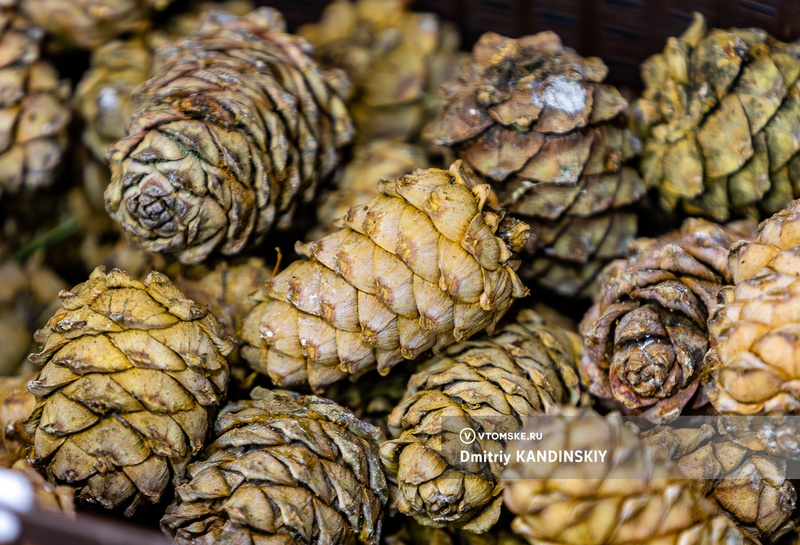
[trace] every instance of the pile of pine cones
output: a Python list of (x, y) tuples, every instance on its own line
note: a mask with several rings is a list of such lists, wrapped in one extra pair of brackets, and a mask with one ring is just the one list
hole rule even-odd
[[(318, 22), (289, 33), (280, 12), (239, 0), (215, 3), (178, 0), (0, 0), (0, 466), (28, 478), (40, 509), (80, 521), (87, 504), (157, 527), (176, 544), (565, 545), (800, 543), (792, 465), (800, 456), (792, 415), (800, 414), (800, 44), (782, 43), (759, 29), (712, 29), (701, 16), (642, 66), (643, 93), (631, 102), (611, 84), (602, 59), (581, 57), (550, 31), (514, 39), (487, 32), (464, 54), (454, 27), (431, 14), (411, 12), (405, 0), (334, 0)], [(550, 415), (536, 449), (613, 445), (599, 476), (564, 480), (562, 466), (459, 455), (524, 450), (532, 444), (504, 441), (542, 415)], [(761, 430), (736, 415), (781, 416)], [(681, 427), (684, 414), (707, 417), (702, 427)], [(480, 433), (467, 445), (458, 436), (467, 427)], [(633, 415), (645, 423), (635, 428), (622, 420)]]

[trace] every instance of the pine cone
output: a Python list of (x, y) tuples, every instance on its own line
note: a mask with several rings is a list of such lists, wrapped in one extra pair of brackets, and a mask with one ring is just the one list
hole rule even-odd
[(384, 439), (379, 429), (359, 421), (348, 411), (328, 400), (284, 391), (272, 391), (256, 388), (252, 393), (253, 401), (241, 401), (230, 404), (221, 412), (214, 427), (219, 436), (205, 452), (203, 459), (189, 466), (190, 482), (177, 487), (177, 499), (168, 509), (161, 523), (164, 531), (175, 539), (176, 545), (277, 543), (318, 544), (377, 544), (380, 536), (382, 506), (387, 502), (387, 488), (378, 457), (378, 446)]
[(317, 217), (321, 228), (318, 233), (320, 238), (332, 232), (343, 216), (350, 208), (361, 203), (365, 203), (378, 196), (378, 181), (383, 180), (393, 180), (410, 173), (419, 168), (428, 168), (429, 162), (422, 147), (411, 144), (405, 144), (390, 140), (375, 140), (365, 144), (356, 146), (353, 151), (354, 159), (345, 166), (336, 189), (321, 197), (319, 202), (324, 203), (317, 209)]
[(704, 358), (709, 346), (707, 322), (719, 290), (731, 281), (726, 258), (732, 243), (749, 234), (755, 235), (755, 224), (744, 222), (723, 227), (698, 219), (685, 220), (681, 229), (657, 239), (640, 239), (631, 245), (628, 259), (614, 262), (606, 269), (596, 302), (581, 322), (581, 331), (585, 338), (586, 349), (581, 364), (582, 381), (592, 394), (605, 399), (613, 399), (626, 410), (656, 422), (672, 421), (693, 398), (697, 407), (705, 402), (704, 393), (697, 394)]
[(92, 52), (90, 68), (83, 76), (76, 89), (75, 100), (76, 108), (84, 123), (83, 142), (91, 151), (95, 159), (105, 165), (105, 156), (109, 146), (126, 136), (125, 127), (132, 114), (131, 95), (133, 90), (147, 79), (151, 68), (153, 52), (143, 38), (139, 37), (134, 39), (113, 41), (103, 45)]
[(580, 353), (580, 339), (577, 335), (545, 323), (532, 311), (522, 311), (515, 322), (491, 337), (461, 343), (450, 348), (445, 354), (430, 361), (409, 383), (404, 401), (390, 415), (389, 426), (394, 438), (381, 446), (382, 460), (391, 479), (396, 479), (399, 487), (397, 502), (400, 512), (412, 516), (422, 525), (442, 527), (448, 524), (472, 532), (486, 532), (497, 522), (502, 504), (501, 462), (483, 463), (461, 461), (461, 451), (497, 453), (505, 447), (504, 441), (478, 438), (468, 446), (461, 440), (460, 431), (471, 427), (476, 433), (507, 433), (520, 431), (532, 414), (544, 414), (551, 406), (562, 403), (577, 403), (579, 397), (578, 378), (575, 370)]
[(799, 342), (796, 330), (800, 321), (800, 270), (797, 265), (800, 254), (800, 201), (794, 201), (789, 207), (762, 223), (756, 242), (742, 242), (732, 247), (729, 258), (734, 285), (720, 292), (721, 303), (709, 323), (712, 347), (706, 357), (711, 370), (709, 381), (709, 398), (719, 412), (749, 415), (762, 414), (800, 414), (800, 394), (797, 387), (800, 369), (796, 364)]
[[(512, 461), (504, 472), (505, 504), (517, 516), (511, 528), (534, 545), (701, 545), (731, 545), (749, 542), (740, 530), (712, 504), (678, 475), (676, 469), (665, 463), (654, 463), (654, 452), (643, 448), (635, 433), (625, 427), (617, 412), (605, 417), (587, 409), (575, 416), (536, 421), (536, 430), (544, 439), (532, 443), (518, 442), (511, 445)], [(569, 463), (528, 463), (516, 461), (516, 452), (563, 450), (565, 444), (570, 450), (608, 449), (603, 462), (593, 463), (592, 478), (568, 478), (576, 475), (576, 465)], [(595, 478), (601, 467), (605, 472), (605, 478)]]
[(10, 9), (0, 9), (0, 49), (3, 58), (0, 64), (4, 74), (0, 87), (0, 111), (2, 118), (0, 125), (0, 195), (5, 191), (14, 193), (22, 189), (36, 189), (51, 185), (67, 144), (67, 126), (70, 119), (69, 97), (70, 90), (68, 81), (59, 81), (57, 72), (52, 65), (39, 59), (41, 43), (43, 33), (22, 16)]
[(659, 190), (661, 207), (671, 210), (680, 205), (690, 214), (707, 216), (719, 221), (745, 216), (763, 218), (787, 205), (797, 193), (800, 141), (794, 137), (797, 117), (800, 113), (800, 45), (780, 43), (759, 29), (708, 29), (702, 16), (696, 13), (694, 21), (681, 37), (669, 39), (663, 53), (652, 56), (642, 65), (642, 77), (646, 86), (643, 97), (635, 104), (632, 122), (645, 140), (642, 168), (646, 184)]
[(439, 87), (453, 71), (459, 58), (459, 35), (452, 25), (440, 22), (435, 14), (427, 13), (414, 13), (408, 10), (409, 0), (336, 0), (325, 9), (320, 23), (301, 27), (299, 33), (315, 45), (322, 64), (344, 69), (353, 81), (354, 90), (349, 106), (358, 130), (358, 140), (363, 143), (382, 138), (410, 141), (416, 141), (423, 126), (430, 118), (439, 101), (436, 92)]
[(621, 115), (627, 104), (615, 87), (602, 83), (608, 70), (598, 58), (583, 58), (562, 45), (558, 37), (550, 31), (514, 40), (491, 33), (484, 34), (474, 48), (471, 61), (463, 66), (457, 78), (445, 85), (446, 104), (436, 121), (426, 129), (426, 136), (436, 144), (452, 148), (469, 165), (493, 183), (502, 204), (513, 214), (531, 225), (532, 235), (526, 250), (531, 262), (519, 273), (565, 295), (585, 294), (603, 264), (623, 254), (628, 242), (636, 235), (637, 219), (630, 206), (644, 196), (645, 188), (635, 169), (626, 163), (638, 153), (639, 143), (623, 126)]
[(221, 13), (209, 15), (199, 33), (158, 51), (153, 76), (134, 93), (134, 108), (138, 109), (127, 128), (129, 136), (112, 145), (107, 156), (113, 177), (106, 191), (106, 207), (110, 215), (123, 226), (133, 243), (150, 252), (171, 254), (187, 265), (200, 262), (217, 249), (227, 256), (239, 253), (248, 243), (258, 243), (270, 228), (288, 226), (298, 202), (312, 200), (316, 184), (336, 168), (339, 148), (349, 142), (353, 133), (350, 120), (339, 94), (347, 82), (340, 72), (323, 72), (307, 55), (310, 46), (302, 39), (285, 33), (282, 17), (266, 7), (240, 18)]
[(123, 34), (140, 32), (146, 29), (153, 11), (164, 9), (171, 0), (16, 0), (21, 11), (27, 15), (38, 26), (44, 29), (63, 46), (73, 48), (93, 49)]
[(267, 373), (276, 385), (285, 386), (308, 382), (316, 392), (349, 374), (358, 375), (376, 367), (382, 375), (404, 358), (413, 359), (429, 349), (440, 350), (495, 324), (515, 299), (528, 294), (512, 268), (511, 252), (523, 246), (528, 227), (484, 206), (493, 195), (487, 185), (475, 185), (471, 174), (458, 162), (448, 170), (421, 170), (392, 182), (379, 182), (380, 195), (364, 206), (353, 207), (344, 217), (345, 228), (318, 241), (297, 247), (297, 252), (311, 259), (296, 261), (265, 285), (259, 297), (262, 302), (246, 317), (241, 333), (243, 356), (255, 370)]
[(657, 459), (674, 461), (682, 477), (696, 481), (700, 491), (708, 497), (742, 528), (763, 542), (773, 543), (796, 528), (791, 518), (795, 507), (797, 496), (794, 486), (787, 478), (787, 465), (785, 459), (759, 453), (739, 445), (727, 438), (717, 436), (713, 428), (706, 424), (698, 428), (680, 428), (660, 427), (649, 431), (642, 436), (642, 443), (645, 448), (652, 449)]
[(142, 284), (118, 269), (107, 272), (99, 266), (85, 283), (59, 294), (63, 307), (35, 337), (44, 347), (30, 359), (43, 367), (37, 379), (29, 383), (29, 389), (37, 398), (36, 408), (24, 427), (35, 439), (30, 461), (43, 468), (53, 482), (71, 484), (79, 489), (79, 498), (111, 509), (136, 496), (131, 509), (143, 498), (157, 503), (171, 478), (180, 479), (192, 455), (201, 450), (214, 412), (225, 395), (229, 369), (224, 357), (233, 348), (233, 340), (222, 336), (221, 328), (212, 315), (183, 296), (161, 273), (151, 273)]

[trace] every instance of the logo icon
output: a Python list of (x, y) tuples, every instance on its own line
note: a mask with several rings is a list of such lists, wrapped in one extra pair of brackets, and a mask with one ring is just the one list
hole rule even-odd
[(476, 439), (476, 432), (471, 428), (465, 428), (461, 430), (459, 435), (461, 440), (463, 444), (469, 444), (473, 443)]

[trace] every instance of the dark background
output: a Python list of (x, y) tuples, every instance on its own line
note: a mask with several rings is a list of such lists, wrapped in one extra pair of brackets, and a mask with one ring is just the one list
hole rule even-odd
[[(435, 12), (443, 19), (457, 23), (461, 31), (464, 47), (469, 48), (482, 33), (490, 30), (514, 37), (546, 30), (556, 31), (565, 43), (582, 54), (600, 56), (610, 68), (609, 82), (619, 85), (639, 86), (638, 66), (648, 55), (661, 51), (668, 36), (679, 35), (688, 26), (693, 10), (703, 13), (713, 26), (722, 27), (740, 26), (761, 27), (782, 40), (791, 41), (800, 37), (800, 0), (413, 0), (412, 7), (417, 11)], [(329, 0), (256, 0), (259, 4), (274, 7), (282, 11), (292, 30), (303, 23), (316, 21)]]

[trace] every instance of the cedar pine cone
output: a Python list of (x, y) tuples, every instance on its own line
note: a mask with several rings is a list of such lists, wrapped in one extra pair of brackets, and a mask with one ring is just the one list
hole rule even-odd
[(717, 307), (709, 324), (712, 346), (706, 358), (711, 370), (708, 383), (710, 400), (719, 412), (749, 415), (800, 414), (800, 367), (797, 363), (800, 356), (798, 329), (800, 323), (800, 201), (794, 201), (790, 206), (760, 224), (758, 238), (752, 242), (741, 242), (731, 249), (729, 261), (734, 283), (720, 293), (721, 305)]
[(681, 37), (669, 39), (663, 53), (652, 56), (641, 67), (646, 88), (642, 97), (634, 106), (632, 123), (645, 139), (642, 167), (645, 182), (659, 191), (661, 207), (671, 210), (680, 205), (689, 213), (726, 221), (731, 217), (749, 216), (758, 219), (782, 209), (796, 196), (800, 173), (800, 140), (796, 136), (797, 119), (800, 114), (800, 45), (778, 42), (759, 29), (708, 29), (702, 15), (696, 13), (694, 21)]
[(681, 428), (659, 427), (642, 434), (642, 443), (645, 448), (652, 449), (657, 459), (674, 461), (682, 477), (696, 481), (700, 491), (717, 505), (742, 528), (763, 541), (773, 543), (796, 527), (792, 519), (797, 497), (796, 490), (787, 476), (787, 460), (751, 450), (732, 441), (728, 437), (719, 437), (711, 426), (705, 424), (697, 428)]
[(245, 319), (241, 333), (243, 356), (254, 369), (266, 373), (280, 387), (308, 382), (315, 392), (348, 375), (359, 375), (376, 367), (382, 375), (403, 359), (413, 359), (429, 349), (439, 350), (496, 324), (515, 299), (528, 294), (514, 271), (511, 252), (520, 248), (527, 237), (527, 226), (490, 209), (486, 201), (494, 196), (487, 185), (476, 185), (472, 176), (458, 161), (448, 171), (436, 169), (420, 170), (396, 180), (379, 182), (380, 195), (365, 205), (353, 207), (344, 217), (345, 227), (322, 239), (296, 248), (310, 259), (297, 261), (266, 283), (259, 297), (261, 301)]
[(0, 49), (4, 52), (0, 66), (4, 74), (0, 86), (0, 196), (4, 192), (14, 193), (23, 189), (38, 189), (52, 184), (67, 144), (67, 126), (71, 117), (69, 103), (70, 88), (68, 81), (60, 81), (56, 70), (51, 64), (39, 58), (43, 32), (14, 10), (0, 8)]
[(615, 87), (603, 83), (608, 68), (598, 58), (583, 58), (564, 46), (552, 31), (513, 40), (493, 33), (484, 34), (474, 48), (470, 62), (463, 65), (457, 77), (443, 87), (447, 102), (436, 120), (425, 131), (434, 144), (450, 147), (471, 167), (490, 180), (507, 210), (531, 225), (532, 235), (526, 249), (530, 259), (519, 272), (524, 279), (535, 278), (538, 282), (565, 295), (585, 294), (604, 263), (623, 254), (628, 242), (636, 235), (637, 221), (631, 206), (644, 196), (645, 187), (634, 167), (627, 164), (639, 151), (639, 141), (624, 127), (620, 116), (627, 104)]
[(252, 401), (241, 401), (230, 404), (219, 415), (215, 427), (218, 437), (206, 450), (202, 459), (189, 466), (190, 480), (177, 488), (177, 497), (162, 520), (162, 528), (180, 545), (283, 543), (332, 545), (377, 544), (380, 536), (382, 509), (387, 500), (387, 487), (378, 456), (378, 446), (385, 438), (377, 428), (359, 421), (349, 411), (326, 399), (283, 391), (271, 391), (256, 387), (252, 393)]
[(32, 464), (42, 467), (52, 482), (71, 484), (79, 489), (79, 498), (111, 509), (132, 498), (131, 510), (143, 499), (156, 503), (165, 491), (171, 476), (179, 481), (191, 457), (202, 449), (213, 415), (226, 393), (229, 367), (224, 357), (234, 346), (233, 340), (223, 336), (219, 325), (207, 309), (196, 306), (158, 272), (151, 273), (142, 283), (115, 269), (108, 273), (99, 266), (86, 282), (60, 294), (62, 307), (35, 336), (42, 346), (41, 352), (31, 355), (31, 362), (43, 366), (37, 378), (27, 385), (38, 401), (23, 429), (33, 436)]
[(459, 343), (426, 364), (409, 382), (404, 401), (390, 414), (389, 427), (395, 438), (381, 445), (381, 456), (390, 478), (396, 479), (398, 486), (398, 509), (424, 525), (442, 527), (449, 524), (468, 531), (483, 533), (492, 528), (498, 519), (502, 502), (501, 463), (464, 462), (460, 457), (464, 449), (472, 453), (497, 452), (505, 447), (503, 440), (478, 438), (467, 447), (459, 436), (461, 430), (470, 428), (476, 432), (503, 433), (520, 431), (532, 415), (546, 413), (553, 405), (578, 403), (579, 385), (576, 369), (581, 349), (580, 338), (575, 334), (543, 322), (534, 312), (526, 310), (520, 313), (516, 323), (507, 326), (493, 336)]
[[(696, 396), (704, 366), (704, 358), (709, 346), (707, 322), (720, 289), (730, 282), (727, 260), (728, 250), (734, 242), (750, 233), (755, 235), (755, 226), (748, 222), (722, 227), (700, 219), (688, 219), (680, 230), (656, 239), (640, 239), (631, 245), (629, 258), (611, 263), (606, 270), (596, 301), (581, 323), (581, 331), (585, 337), (586, 350), (581, 363), (581, 379), (592, 394), (605, 399), (613, 399), (627, 410), (656, 422), (669, 421), (677, 417), (685, 405)], [(702, 391), (695, 404), (700, 405), (706, 401)]]
[[(542, 433), (542, 440), (528, 443), (521, 441), (511, 443), (511, 461), (503, 475), (506, 507), (517, 516), (511, 528), (533, 545), (742, 545), (747, 537), (734, 524), (678, 474), (676, 469), (668, 463), (655, 463), (655, 452), (643, 447), (635, 433), (624, 426), (618, 412), (604, 417), (589, 409), (583, 409), (576, 415), (536, 420), (536, 432)], [(516, 452), (564, 450), (607, 449), (603, 462), (592, 463), (592, 478), (575, 478), (577, 465), (570, 463), (528, 463), (516, 460)]]
[(301, 27), (299, 33), (315, 45), (321, 64), (344, 69), (353, 82), (353, 95), (348, 104), (358, 130), (358, 141), (363, 143), (382, 138), (410, 141), (416, 141), (423, 126), (431, 117), (439, 101), (436, 92), (439, 87), (453, 71), (458, 59), (459, 37), (454, 26), (439, 21), (436, 15), (429, 13), (415, 13), (409, 10), (409, 0), (337, 0), (326, 7), (319, 23)]
[(106, 210), (125, 230), (132, 243), (150, 252), (172, 254), (185, 264), (196, 264), (218, 249), (224, 255), (236, 255), (249, 243), (258, 243), (271, 228), (289, 226), (298, 203), (312, 200), (317, 183), (331, 174), (338, 162), (338, 150), (352, 138), (352, 123), (339, 95), (348, 83), (339, 71), (322, 71), (308, 55), (311, 46), (303, 39), (286, 33), (282, 17), (266, 7), (240, 18), (221, 12), (211, 13), (195, 36), (179, 39), (171, 46), (158, 49), (153, 74), (134, 94), (134, 107), (138, 109), (127, 128), (128, 136), (114, 144), (106, 155), (113, 175), (106, 191)]

